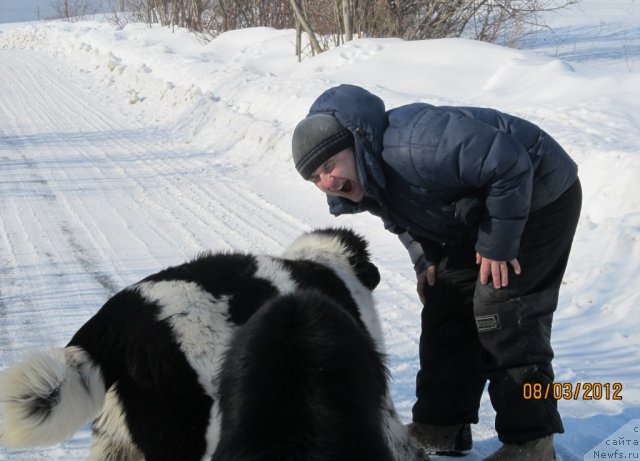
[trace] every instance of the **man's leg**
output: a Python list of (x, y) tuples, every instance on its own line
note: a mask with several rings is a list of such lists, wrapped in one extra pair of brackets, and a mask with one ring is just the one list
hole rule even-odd
[[(550, 205), (531, 213), (523, 234), (518, 259), (522, 268), (520, 276), (510, 272), (508, 287), (497, 290), (490, 285), (477, 284), (474, 299), (474, 308), (480, 341), (484, 349), (483, 366), (490, 378), (489, 393), (496, 412), (496, 427), (500, 440), (507, 444), (518, 444), (543, 438), (551, 434), (564, 432), (553, 391), (546, 394), (546, 389), (552, 389), (554, 375), (551, 363), (553, 356), (550, 340), (553, 314), (557, 307), (559, 290), (567, 263), (580, 211), (581, 201), (580, 183), (576, 184)], [(523, 389), (525, 384), (541, 389), (540, 398), (524, 398)]]
[(441, 426), (463, 423), (477, 423), (479, 404), (486, 380), (481, 374), (480, 365), (480, 347), (473, 314), (473, 295), (478, 272), (473, 248), (446, 247), (438, 269), (436, 285), (425, 287), (426, 300), (422, 313), (422, 331), (420, 339), (420, 370), (417, 376), (417, 401), (413, 408), (413, 420), (418, 423)]

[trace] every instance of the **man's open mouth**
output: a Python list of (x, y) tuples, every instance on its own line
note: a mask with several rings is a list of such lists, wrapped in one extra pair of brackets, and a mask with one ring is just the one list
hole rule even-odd
[(353, 188), (352, 184), (350, 180), (348, 180), (344, 182), (337, 190), (344, 193), (349, 193), (351, 192)]

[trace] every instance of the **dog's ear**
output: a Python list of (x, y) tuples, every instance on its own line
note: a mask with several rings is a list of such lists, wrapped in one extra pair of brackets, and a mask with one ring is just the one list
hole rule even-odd
[(379, 271), (377, 267), (372, 263), (368, 261), (364, 261), (355, 267), (356, 275), (362, 284), (367, 288), (372, 291), (377, 287), (381, 280)]
[(367, 288), (372, 291), (377, 287), (380, 281), (380, 274), (378, 269), (371, 261), (371, 257), (368, 248), (368, 242), (363, 236), (356, 233), (352, 230), (347, 228), (342, 228), (336, 231), (351, 254), (349, 261), (356, 275), (362, 284)]
[[(341, 256), (347, 256), (349, 263), (360, 282), (368, 289), (372, 291), (377, 287), (380, 281), (380, 274), (377, 267), (371, 262), (371, 258), (368, 249), (368, 243), (366, 239), (349, 228), (341, 227), (337, 228), (328, 228), (315, 230), (305, 235), (313, 235), (317, 237), (323, 237), (320, 241), (329, 242), (329, 245), (325, 245), (331, 252)], [(291, 252), (288, 249), (289, 253), (285, 252), (285, 257), (290, 257)]]

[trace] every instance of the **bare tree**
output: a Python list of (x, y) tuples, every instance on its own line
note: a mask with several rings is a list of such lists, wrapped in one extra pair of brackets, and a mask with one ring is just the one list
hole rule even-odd
[[(462, 37), (479, 40), (514, 45), (524, 32), (535, 27), (545, 27), (540, 21), (542, 13), (576, 4), (581, 0), (311, 0), (110, 0), (120, 2), (121, 11), (126, 8), (132, 18), (173, 27), (186, 27), (208, 39), (228, 30), (260, 26), (296, 29), (296, 52), (299, 60), (303, 54), (303, 36), (307, 38), (311, 56), (357, 37), (397, 37), (409, 40), (455, 37)], [(67, 4), (87, 2), (89, 0), (55, 0), (65, 12)]]
[(53, 0), (50, 5), (55, 12), (54, 19), (61, 19), (72, 22), (84, 20), (88, 16), (96, 13), (96, 9), (90, 0)]
[(318, 54), (323, 51), (316, 37), (315, 33), (309, 24), (303, 11), (302, 7), (299, 3), (300, 0), (290, 0), (291, 4), (296, 16), (297, 21), (307, 34), (309, 38), (312, 48), (313, 52)]
[(505, 39), (519, 33), (528, 27), (543, 25), (539, 21), (541, 13), (566, 7), (578, 3), (579, 0), (404, 0), (354, 0), (356, 4), (356, 29), (366, 36), (380, 37), (391, 36), (412, 40), (435, 38), (462, 37), (492, 42), (500, 38)]

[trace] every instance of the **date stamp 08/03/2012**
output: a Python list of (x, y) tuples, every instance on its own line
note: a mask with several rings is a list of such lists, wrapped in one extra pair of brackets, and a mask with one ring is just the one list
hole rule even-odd
[(622, 391), (623, 387), (622, 383), (576, 382), (574, 383), (524, 383), (522, 390), (522, 397), (526, 400), (554, 399), (559, 400), (622, 400)]

